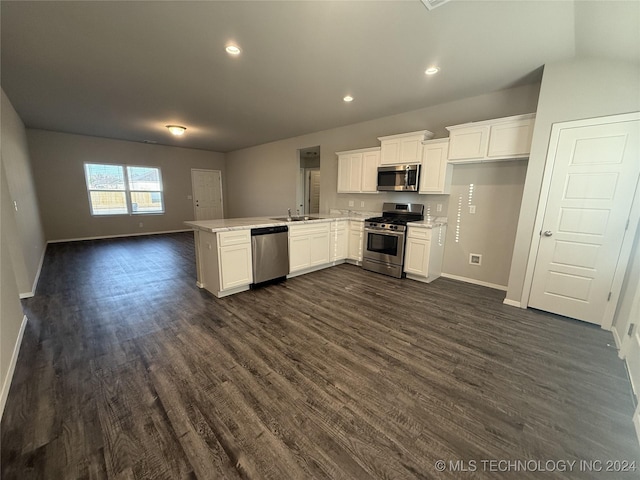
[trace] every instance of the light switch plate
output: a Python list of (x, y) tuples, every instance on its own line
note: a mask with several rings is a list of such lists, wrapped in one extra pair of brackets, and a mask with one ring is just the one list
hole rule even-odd
[(348, 202), (348, 206), (351, 207), (355, 206), (354, 205), (354, 200), (353, 202), (352, 200)]
[(471, 214), (475, 214), (476, 212), (476, 206), (474, 205), (470, 205), (469, 208), (469, 213)]

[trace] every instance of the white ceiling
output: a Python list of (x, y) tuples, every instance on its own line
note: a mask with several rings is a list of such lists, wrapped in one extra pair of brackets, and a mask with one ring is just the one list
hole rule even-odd
[[(1, 85), (27, 127), (212, 150), (223, 152), (366, 120), (540, 80), (543, 64), (573, 57), (576, 52), (575, 3), (567, 1), (452, 1), (430, 11), (418, 0), (386, 2), (372, 1), (208, 2), (172, 1), (134, 2), (1, 2)], [(172, 138), (164, 126), (168, 123), (186, 125), (187, 133), (181, 138)], [(232, 40), (243, 49), (240, 57), (230, 57), (223, 48)], [(424, 69), (436, 63), (442, 71), (433, 77), (424, 76)], [(348, 93), (356, 98), (350, 105), (341, 100)]]

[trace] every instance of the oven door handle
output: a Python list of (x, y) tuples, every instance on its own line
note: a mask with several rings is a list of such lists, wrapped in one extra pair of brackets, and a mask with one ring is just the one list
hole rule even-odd
[(381, 234), (382, 235), (395, 236), (400, 237), (405, 235), (404, 231), (399, 232), (397, 231), (392, 231), (384, 229), (375, 229), (365, 228), (364, 230), (365, 232)]

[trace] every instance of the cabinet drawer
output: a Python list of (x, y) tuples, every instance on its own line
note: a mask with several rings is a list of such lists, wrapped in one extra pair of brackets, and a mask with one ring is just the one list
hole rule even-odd
[(292, 237), (308, 235), (330, 231), (330, 227), (329, 223), (323, 222), (325, 223), (318, 223), (302, 225), (293, 225), (289, 226), (289, 236)]
[(242, 244), (246, 243), (250, 243), (250, 230), (238, 230), (236, 231), (218, 232), (218, 241), (220, 247)]
[(408, 238), (413, 238), (426, 240), (430, 240), (432, 235), (432, 230), (427, 228), (409, 227), (407, 235)]
[(347, 226), (347, 222), (348, 221), (345, 220), (341, 221), (337, 221), (331, 222), (330, 227), (331, 232), (335, 231), (339, 231), (346, 230)]

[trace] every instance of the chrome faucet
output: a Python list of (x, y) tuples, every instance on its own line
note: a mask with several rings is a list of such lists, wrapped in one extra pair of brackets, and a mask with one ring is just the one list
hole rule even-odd
[(289, 221), (292, 219), (291, 214), (291, 208), (288, 208), (288, 212), (287, 219)]

